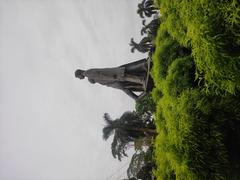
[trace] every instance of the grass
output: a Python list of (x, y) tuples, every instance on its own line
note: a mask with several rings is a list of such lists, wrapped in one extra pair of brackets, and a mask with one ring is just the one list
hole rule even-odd
[(155, 115), (158, 134), (155, 141), (155, 158), (157, 167), (154, 173), (159, 180), (166, 179), (181, 179), (185, 180), (200, 179), (240, 179), (240, 69), (240, 4), (236, 1), (225, 1), (221, 0), (217, 1), (197, 0), (196, 1), (182, 0), (171, 1), (167, 0), (159, 0), (155, 2), (159, 6), (161, 14), (161, 23), (156, 40), (156, 50), (153, 56), (153, 64), (152, 75), (156, 86), (152, 93), (152, 97), (156, 104), (156, 110)]

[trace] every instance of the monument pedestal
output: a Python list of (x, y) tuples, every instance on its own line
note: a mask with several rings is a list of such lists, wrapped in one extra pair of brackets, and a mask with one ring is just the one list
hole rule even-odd
[(152, 62), (150, 58), (148, 58), (147, 61), (147, 68), (148, 66), (147, 70), (147, 74), (145, 84), (145, 92), (148, 92), (152, 90), (154, 86), (154, 83), (152, 77), (150, 75), (151, 68), (152, 66)]

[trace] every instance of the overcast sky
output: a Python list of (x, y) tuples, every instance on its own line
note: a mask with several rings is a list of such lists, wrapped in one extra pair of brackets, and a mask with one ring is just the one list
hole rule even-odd
[(136, 12), (138, 0), (0, 0), (0, 81), (1, 85), (0, 92), (0, 180), (94, 180), (119, 179), (129, 164), (125, 161), (120, 163), (111, 156), (110, 142), (102, 141), (102, 129), (104, 124), (102, 116), (104, 112), (108, 112), (113, 118), (119, 117), (125, 110), (134, 110), (134, 101), (119, 90), (113, 89), (95, 84), (91, 84), (86, 80), (79, 80), (74, 77), (74, 71), (78, 68), (87, 69), (92, 68), (117, 66), (140, 59), (142, 56), (138, 54), (131, 54), (129, 44), (130, 38), (135, 36), (138, 41), (141, 21)]

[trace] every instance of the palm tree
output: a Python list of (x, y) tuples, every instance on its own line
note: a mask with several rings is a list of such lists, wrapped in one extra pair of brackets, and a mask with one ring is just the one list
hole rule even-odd
[(129, 44), (131, 46), (132, 46), (131, 51), (133, 54), (136, 48), (139, 52), (143, 53), (150, 52), (153, 48), (152, 39), (149, 37), (145, 37), (138, 43), (136, 43), (132, 37), (131, 40)]
[(158, 29), (160, 25), (160, 18), (158, 17), (159, 18), (154, 18), (152, 21), (147, 24), (146, 25), (146, 21), (145, 18), (142, 22), (143, 28), (141, 30), (141, 35), (148, 34), (148, 36), (152, 38), (153, 40), (156, 37)]
[(138, 8), (137, 13), (141, 16), (139, 17), (144, 18), (144, 14), (147, 17), (151, 17), (152, 15), (157, 13), (157, 9), (154, 5), (154, 4), (153, 0), (143, 0), (142, 2), (138, 4)]
[(155, 129), (151, 128), (148, 127), (148, 123), (147, 125), (136, 112), (125, 112), (121, 117), (114, 120), (110, 117), (108, 113), (105, 113), (103, 117), (106, 123), (105, 127), (103, 129), (103, 139), (106, 140), (113, 134), (114, 134), (114, 136), (112, 144), (111, 143), (112, 154), (115, 159), (117, 156), (120, 161), (123, 156), (127, 156), (126, 151), (129, 147), (130, 143), (137, 139), (139, 139), (148, 136), (153, 136), (157, 135)]

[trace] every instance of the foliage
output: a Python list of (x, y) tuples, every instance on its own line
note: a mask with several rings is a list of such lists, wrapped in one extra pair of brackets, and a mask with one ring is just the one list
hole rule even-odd
[(150, 136), (148, 136), (140, 139), (136, 139), (134, 142), (134, 147), (136, 152), (138, 151), (142, 151), (145, 149), (143, 148), (150, 147), (153, 145), (153, 140), (154, 138)]
[(239, 28), (240, 16), (240, 8), (239, 4), (236, 0), (224, 1), (225, 0), (213, 1), (204, 0), (198, 1), (181, 0), (177, 1), (158, 0), (157, 3), (159, 6), (161, 14), (161, 29), (165, 29), (175, 41), (185, 47), (191, 47), (193, 59), (196, 65), (197, 73), (198, 76), (203, 76), (205, 80), (205, 86), (208, 91), (220, 94), (224, 94), (227, 92), (233, 94), (240, 90), (240, 73), (239, 69), (240, 65), (240, 32)]
[(151, 113), (155, 112), (156, 105), (155, 104), (150, 93), (148, 94), (147, 94), (140, 100), (136, 102), (135, 108), (137, 113), (141, 115), (145, 113), (146, 112), (151, 112)]
[[(158, 105), (157, 116), (157, 127), (159, 134), (156, 139), (156, 160), (159, 167), (156, 174), (159, 179), (170, 176), (174, 173), (177, 179), (224, 179), (228, 178), (232, 179), (239, 168), (240, 163), (239, 158), (239, 154), (240, 146), (239, 141), (240, 136), (239, 132), (240, 128), (240, 102), (234, 97), (227, 97), (223, 98), (218, 96), (208, 96), (199, 90), (185, 90), (178, 99), (172, 98), (167, 96), (162, 98)], [(237, 162), (232, 162), (232, 159), (238, 158)]]
[(165, 29), (161, 29), (158, 33), (156, 44), (157, 47), (153, 57), (154, 68), (152, 70), (152, 75), (154, 79), (155, 87), (159, 87), (163, 86), (162, 81), (166, 78), (167, 74), (168, 68), (176, 58), (183, 58), (187, 56), (188, 56), (190, 62), (194, 60), (189, 55), (191, 51), (186, 48), (182, 46), (175, 40), (171, 37)]
[(151, 136), (155, 135), (155, 131), (154, 128), (156, 127), (152, 127), (150, 123), (145, 123), (150, 121), (151, 116), (140, 116), (135, 112), (125, 112), (121, 117), (114, 120), (106, 113), (104, 115), (104, 119), (106, 123), (105, 127), (103, 129), (103, 139), (106, 140), (113, 134), (114, 134), (113, 141), (111, 145), (112, 153), (113, 157), (116, 158), (116, 157), (121, 161), (122, 156), (127, 156), (126, 152), (125, 152), (128, 148), (129, 147), (129, 143), (133, 142), (138, 139), (145, 138), (143, 137)]
[(138, 8), (137, 12), (141, 18), (144, 18), (146, 15), (146, 17), (150, 17), (156, 13), (157, 13), (157, 9), (154, 5), (154, 1), (152, 0), (143, 0), (142, 2), (138, 4)]
[(145, 152), (141, 151), (142, 152), (138, 152), (134, 153), (131, 159), (131, 161), (127, 170), (127, 174), (128, 178), (135, 177), (136, 177), (138, 172), (145, 163), (144, 161), (145, 159)]
[(152, 93), (153, 100), (156, 104), (156, 108), (155, 117), (158, 135), (155, 140), (155, 157), (157, 168), (155, 172), (157, 179), (181, 179), (185, 180), (214, 179), (240, 179), (240, 92), (240, 27), (240, 4), (236, 1), (209, 1), (205, 0), (197, 1), (181, 0), (177, 1), (157, 0), (156, 2), (159, 6), (161, 14), (161, 23), (156, 40), (156, 48), (153, 58), (153, 65), (152, 74), (155, 84), (155, 88)]
[(137, 179), (148, 180), (152, 180), (152, 169), (153, 169), (155, 165), (153, 161), (152, 156), (153, 150), (151, 146), (147, 151), (138, 151), (135, 153), (133, 155), (127, 171), (127, 175), (129, 179), (133, 178)]

